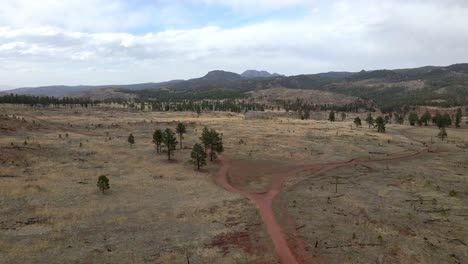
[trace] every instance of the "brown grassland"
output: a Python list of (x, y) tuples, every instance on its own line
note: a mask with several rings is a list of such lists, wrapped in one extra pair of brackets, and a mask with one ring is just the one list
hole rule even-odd
[[(118, 108), (32, 108), (24, 106), (0, 105), (0, 263), (278, 263), (277, 253), (257, 207), (242, 195), (226, 190), (214, 180), (220, 165), (215, 161), (198, 172), (189, 161), (191, 148), (198, 141), (204, 125), (222, 133), (225, 149), (223, 158), (232, 162), (228, 177), (231, 185), (248, 193), (262, 194), (269, 190), (275, 177), (312, 164), (319, 169), (324, 164), (355, 159), (364, 162), (322, 170), (299, 170), (286, 178), (283, 187), (273, 200), (273, 211), (286, 240), (298, 263), (468, 263), (468, 130), (466, 126), (447, 129), (448, 139), (443, 141), (436, 137), (438, 130), (435, 126), (423, 127), (388, 124), (386, 133), (378, 133), (363, 122), (363, 128), (355, 128), (350, 113), (345, 121), (332, 123), (325, 120), (326, 113), (322, 113), (322, 120), (301, 120), (278, 116), (270, 119), (245, 119), (244, 115), (218, 112), (197, 114), (185, 112), (133, 112)], [(184, 148), (175, 150), (174, 161), (168, 162), (165, 154), (157, 154), (151, 137), (156, 128), (175, 128), (178, 120), (187, 124), (187, 132), (183, 141)], [(105, 174), (110, 180), (110, 190), (103, 194), (96, 186), (97, 177)], [(130, 147), (126, 139), (131, 132), (135, 136), (136, 145)], [(400, 156), (406, 157), (389, 161), (385, 158)]]

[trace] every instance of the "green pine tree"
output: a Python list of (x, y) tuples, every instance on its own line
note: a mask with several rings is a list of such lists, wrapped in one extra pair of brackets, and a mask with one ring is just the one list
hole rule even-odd
[(153, 142), (156, 146), (157, 150), (157, 153), (159, 153), (161, 149), (161, 146), (163, 138), (163, 131), (160, 129), (156, 129), (154, 133), (153, 134)]
[(358, 115), (354, 120), (354, 125), (355, 123), (356, 127), (360, 127), (362, 124), (361, 125), (361, 120)]
[(457, 128), (461, 126), (460, 125), (462, 117), (462, 112), (461, 108), (458, 108), (455, 116), (455, 125)]
[(192, 163), (196, 164), (198, 170), (203, 166), (207, 165), (206, 164), (206, 161), (207, 155), (204, 150), (201, 144), (197, 143), (193, 146), (191, 154)]
[(330, 111), (328, 120), (332, 122), (336, 121), (335, 120), (335, 113), (332, 109), (332, 111)]
[(414, 126), (418, 120), (419, 118), (416, 112), (411, 112), (409, 115), (408, 120), (411, 126)]
[(176, 130), (176, 132), (179, 136), (180, 144), (180, 148), (181, 150), (183, 146), (182, 145), (183, 134), (187, 133), (186, 132), (186, 127), (183, 123), (179, 122), (177, 125)]
[(441, 127), (439, 133), (438, 132), (438, 137), (441, 138), (442, 141), (446, 138), (448, 137), (445, 127)]
[(135, 144), (135, 139), (132, 133), (128, 136), (128, 142), (132, 148), (133, 144)]
[(368, 113), (366, 120), (366, 121), (368, 124), (369, 128), (374, 125), (374, 120), (371, 113)]
[(201, 138), (200, 138), (205, 148), (205, 152), (209, 151), (210, 161), (212, 161), (217, 158), (216, 157), (216, 153), (220, 153), (224, 151), (222, 139), (219, 133), (217, 132), (213, 129), (209, 130), (206, 126), (203, 130)]
[(377, 128), (378, 132), (383, 133), (385, 132), (385, 124), (386, 124), (384, 119), (380, 116), (378, 117), (377, 117), (375, 121)]
[(341, 112), (341, 121), (344, 121), (346, 118), (346, 113), (345, 112)]
[(163, 138), (162, 143), (165, 147), (167, 151), (168, 159), (169, 161), (171, 158), (171, 156), (176, 148), (178, 142), (177, 141), (174, 133), (170, 128), (166, 128), (163, 134)]
[(102, 192), (103, 194), (106, 190), (110, 189), (109, 180), (105, 175), (100, 175), (97, 182), (97, 186)]

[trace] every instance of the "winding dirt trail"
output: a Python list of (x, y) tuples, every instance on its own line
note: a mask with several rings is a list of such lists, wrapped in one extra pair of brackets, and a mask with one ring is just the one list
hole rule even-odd
[[(404, 161), (418, 157), (428, 152), (434, 151), (431, 147), (427, 147), (419, 151), (391, 156), (387, 158), (370, 160), (360, 159), (353, 159), (343, 162), (332, 162), (300, 166), (286, 173), (281, 174), (273, 179), (268, 190), (262, 193), (253, 193), (237, 188), (229, 182), (228, 172), (233, 165), (223, 156), (219, 156), (220, 167), (215, 179), (217, 184), (229, 191), (240, 194), (249, 199), (258, 207), (270, 238), (273, 243), (276, 254), (280, 263), (286, 264), (317, 263), (319, 262), (307, 254), (303, 241), (297, 234), (295, 228), (286, 233), (282, 230), (274, 214), (272, 207), (273, 198), (282, 190), (284, 182), (288, 179), (296, 176), (300, 173), (307, 172), (312, 173), (308, 177), (314, 176), (342, 167), (360, 165), (364, 165), (370, 163), (397, 161)], [(286, 239), (286, 235), (292, 238), (297, 244), (298, 247), (294, 252), (291, 248)]]

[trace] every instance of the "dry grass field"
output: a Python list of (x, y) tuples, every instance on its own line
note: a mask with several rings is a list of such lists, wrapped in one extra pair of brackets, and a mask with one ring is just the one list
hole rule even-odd
[[(242, 195), (226, 190), (214, 181), (220, 164), (208, 162), (208, 166), (197, 172), (189, 161), (191, 146), (197, 142), (204, 125), (222, 132), (225, 147), (224, 158), (233, 162), (228, 174), (229, 183), (240, 191), (261, 195), (271, 189), (277, 177), (288, 174), (283, 187), (273, 200), (273, 210), (289, 246), (300, 263), (468, 263), (468, 131), (467, 127), (447, 129), (448, 141), (439, 141), (436, 127), (415, 127), (387, 124), (387, 133), (381, 134), (363, 124), (363, 128), (354, 128), (351, 113), (346, 121), (331, 123), (325, 120), (302, 120), (280, 117), (269, 119), (245, 119), (243, 114), (219, 113), (203, 113), (199, 118), (195, 113), (133, 112), (117, 108), (60, 108), (34, 109), (27, 107), (2, 105), (0, 109), (0, 263), (278, 263), (277, 251), (256, 205)], [(165, 154), (157, 154), (151, 136), (156, 128), (175, 128), (178, 120), (187, 123), (187, 133), (183, 139), (184, 148), (176, 150), (173, 161), (168, 162)], [(110, 190), (103, 195), (95, 185), (100, 174), (110, 178)], [(322, 165), (338, 162), (346, 162), (352, 159), (360, 161), (322, 170)], [(126, 139), (132, 132), (137, 143), (131, 148)], [(312, 169), (297, 170), (312, 165)]]

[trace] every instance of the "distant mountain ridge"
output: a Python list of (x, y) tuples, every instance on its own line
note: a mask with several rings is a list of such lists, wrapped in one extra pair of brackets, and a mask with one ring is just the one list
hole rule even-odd
[[(417, 68), (386, 70), (388, 69), (356, 72), (331, 72), (290, 76), (283, 76), (269, 73), (265, 71), (247, 70), (241, 74), (219, 70), (210, 71), (203, 77), (186, 80), (179, 80), (157, 83), (147, 83), (127, 85), (79, 86), (51, 86), (35, 88), (23, 88), (6, 91), (2, 93), (10, 93), (53, 96), (61, 97), (67, 95), (78, 97), (101, 98), (109, 93), (114, 97), (121, 93), (123, 98), (130, 96), (143, 100), (157, 100), (164, 101), (242, 98), (250, 96), (247, 92), (265, 89), (275, 88), (298, 89), (324, 91), (373, 100), (381, 109), (394, 108), (404, 105), (415, 105), (437, 103), (437, 105), (468, 105), (468, 63), (445, 66), (426, 66)], [(102, 93), (97, 92), (102, 89), (111, 89), (115, 92)]]
[(282, 76), (278, 74), (271, 74), (266, 71), (247, 70), (243, 74), (239, 74), (232, 72), (220, 70), (214, 70), (209, 72), (203, 77), (186, 80), (174, 80), (163, 82), (154, 83), (154, 82), (135, 84), (117, 85), (99, 85), (95, 86), (89, 85), (79, 85), (75, 86), (59, 85), (17, 88), (8, 90), (0, 91), (0, 94), (7, 94), (11, 93), (20, 95), (49, 96), (62, 97), (99, 89), (122, 89), (131, 91), (135, 91), (149, 89), (157, 89), (177, 86), (182, 83), (191, 84), (201, 84), (205, 85), (210, 84), (222, 84), (225, 82), (241, 81), (242, 80), (256, 78), (264, 78)]
[(11, 93), (21, 95), (46, 96), (63, 97), (72, 94), (101, 89), (123, 89), (131, 91), (134, 91), (146, 89), (153, 89), (165, 87), (170, 86), (179, 82), (183, 82), (183, 80), (173, 80), (171, 81), (156, 83), (142, 83), (138, 84), (118, 85), (100, 85), (96, 86), (86, 85), (69, 86), (63, 85), (50, 86), (30, 87), (18, 88), (10, 90), (0, 91), (0, 96), (3, 92), (3, 94), (9, 94)]
[(247, 79), (260, 78), (264, 78), (277, 77), (284, 76), (277, 73), (272, 73), (272, 74), (266, 71), (249, 70), (245, 70), (241, 75), (243, 78)]

